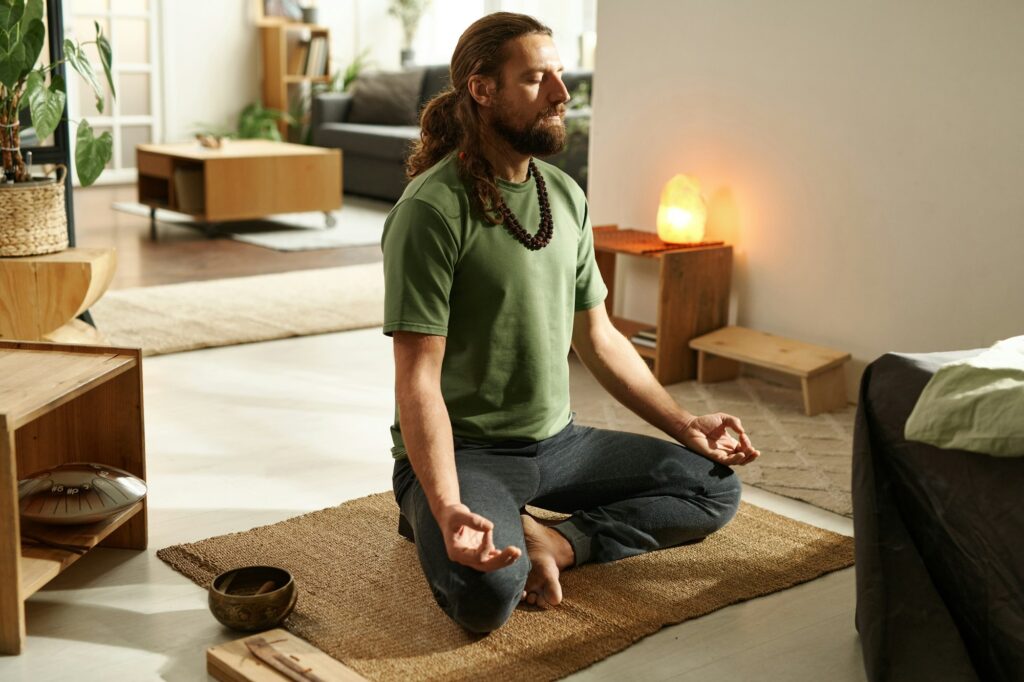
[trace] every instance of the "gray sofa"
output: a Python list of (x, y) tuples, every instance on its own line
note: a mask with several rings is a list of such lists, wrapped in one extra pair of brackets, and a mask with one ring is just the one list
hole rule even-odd
[[(311, 115), (313, 144), (324, 147), (339, 148), (343, 151), (343, 192), (352, 194), (393, 201), (400, 197), (406, 184), (404, 164), (412, 144), (419, 136), (419, 126), (364, 122), (348, 122), (354, 97), (348, 93), (326, 93), (314, 97)], [(569, 142), (562, 152), (546, 160), (563, 169), (586, 190), (586, 172), (589, 132), (589, 107), (569, 110), (566, 123), (570, 131)], [(415, 111), (419, 112), (427, 102), (449, 84), (449, 68), (446, 64), (423, 68), (421, 85)], [(582, 83), (589, 90), (592, 86), (592, 72), (564, 73), (563, 79), (570, 92), (577, 92)]]

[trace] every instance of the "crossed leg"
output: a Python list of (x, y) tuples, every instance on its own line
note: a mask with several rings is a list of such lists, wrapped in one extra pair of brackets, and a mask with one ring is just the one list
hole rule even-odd
[(453, 620), (472, 632), (487, 633), (503, 625), (528, 590), (536, 595), (530, 603), (555, 602), (561, 599), (558, 572), (568, 566), (559, 565), (553, 553), (546, 555), (524, 536), (524, 527), (534, 541), (540, 532), (550, 533), (552, 529), (535, 527), (533, 520), (519, 516), (525, 503), (572, 515), (552, 528), (570, 544), (575, 565), (591, 562), (606, 562), (700, 539), (724, 526), (735, 515), (740, 499), (740, 482), (729, 468), (710, 461), (677, 444), (649, 436), (570, 425), (554, 437), (500, 455), (485, 449), (457, 453), (456, 460), (462, 503), (494, 523), (494, 546), (516, 545), (524, 552), (521, 560), (488, 574), (450, 561), (439, 528), (429, 508), (423, 490), (413, 476), (400, 498), (401, 511), (412, 527), (423, 572), (439, 605)]

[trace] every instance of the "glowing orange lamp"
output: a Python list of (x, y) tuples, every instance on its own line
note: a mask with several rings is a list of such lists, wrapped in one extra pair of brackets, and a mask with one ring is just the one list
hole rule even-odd
[(678, 174), (669, 180), (662, 191), (657, 218), (657, 230), (659, 238), (665, 242), (679, 244), (698, 243), (704, 239), (707, 209), (698, 184), (694, 179), (686, 175)]

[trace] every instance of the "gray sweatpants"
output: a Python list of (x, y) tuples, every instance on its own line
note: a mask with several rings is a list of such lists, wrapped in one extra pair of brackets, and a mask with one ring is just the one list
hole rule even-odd
[(561, 432), (545, 440), (478, 443), (455, 439), (455, 459), (462, 503), (494, 523), (494, 545), (500, 549), (513, 544), (524, 552), (517, 562), (487, 574), (449, 561), (441, 532), (430, 510), (425, 494), (406, 458), (395, 462), (393, 485), (407, 531), (411, 526), (423, 572), (440, 607), (461, 626), (475, 633), (490, 632), (505, 623), (520, 600), (531, 565), (526, 553), (520, 511), (526, 504), (573, 515), (554, 527), (573, 545), (577, 565), (589, 562), (606, 562), (699, 539), (726, 525), (739, 506), (741, 484), (730, 468), (712, 462), (675, 443), (643, 435), (585, 427), (571, 421)]

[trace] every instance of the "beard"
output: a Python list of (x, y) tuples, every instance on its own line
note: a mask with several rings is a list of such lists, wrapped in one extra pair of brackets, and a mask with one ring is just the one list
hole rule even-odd
[(565, 108), (559, 107), (545, 112), (531, 123), (518, 125), (502, 110), (496, 111), (490, 123), (496, 134), (518, 153), (535, 156), (550, 156), (563, 150), (566, 140), (566, 132), (564, 120), (551, 121), (545, 118), (553, 114), (562, 112)]

